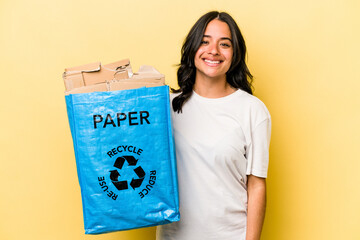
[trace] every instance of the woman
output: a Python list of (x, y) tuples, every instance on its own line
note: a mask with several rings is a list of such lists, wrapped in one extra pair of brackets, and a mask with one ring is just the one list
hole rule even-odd
[(157, 238), (164, 240), (207, 240), (211, 239), (222, 240), (259, 239), (265, 214), (265, 179), (267, 175), (271, 121), (269, 112), (263, 103), (252, 95), (251, 84), (252, 77), (245, 63), (246, 48), (244, 40), (237, 25), (231, 16), (226, 13), (210, 12), (201, 17), (191, 29), (183, 45), (181, 62), (178, 72), (178, 83), (180, 87), (176, 94), (172, 94), (173, 122), (178, 171), (181, 221), (158, 227)]

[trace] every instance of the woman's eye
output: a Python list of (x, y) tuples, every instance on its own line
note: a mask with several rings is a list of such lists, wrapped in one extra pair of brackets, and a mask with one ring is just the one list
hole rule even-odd
[(227, 48), (231, 47), (231, 45), (227, 43), (221, 43), (220, 45)]
[(204, 40), (202, 40), (201, 43), (201, 45), (205, 45), (209, 43), (208, 41)]

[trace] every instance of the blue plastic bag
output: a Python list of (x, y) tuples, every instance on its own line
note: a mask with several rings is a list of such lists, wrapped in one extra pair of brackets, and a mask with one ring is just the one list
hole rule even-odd
[(119, 91), (72, 94), (66, 96), (67, 111), (72, 135), (82, 199), (85, 234), (94, 234), (159, 225), (180, 220), (175, 155), (170, 116), (169, 86), (162, 86)]

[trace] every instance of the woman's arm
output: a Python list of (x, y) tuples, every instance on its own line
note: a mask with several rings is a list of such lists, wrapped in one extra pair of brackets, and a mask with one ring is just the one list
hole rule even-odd
[(247, 187), (248, 195), (248, 202), (247, 223), (247, 227), (246, 240), (260, 240), (260, 237), (263, 224), (265, 215), (266, 203), (266, 182), (265, 178), (262, 178), (251, 175), (248, 175)]

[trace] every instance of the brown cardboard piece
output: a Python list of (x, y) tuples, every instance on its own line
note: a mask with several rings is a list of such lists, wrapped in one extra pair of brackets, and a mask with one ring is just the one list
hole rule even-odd
[(86, 93), (98, 91), (110, 91), (132, 89), (143, 87), (152, 87), (165, 85), (165, 78), (163, 74), (159, 73), (156, 69), (151, 66), (145, 65), (141, 66), (138, 72), (133, 74), (129, 60), (125, 59), (111, 64), (103, 65), (99, 62), (84, 65), (70, 68), (66, 68), (63, 77), (66, 91), (65, 92), (66, 95), (80, 93)]
[(118, 79), (125, 79), (132, 75), (130, 63), (129, 59), (125, 59), (120, 61), (105, 65), (101, 65), (101, 63), (97, 62), (75, 67), (70, 68), (66, 68), (63, 77), (66, 91), (70, 91), (76, 88), (93, 85), (100, 83), (105, 83), (115, 78)]
[(73, 88), (72, 90), (68, 91), (65, 92), (66, 95), (71, 94), (83, 93), (100, 92), (108, 91), (108, 87), (107, 83), (101, 83), (92, 85), (87, 86), (83, 86), (78, 88)]

